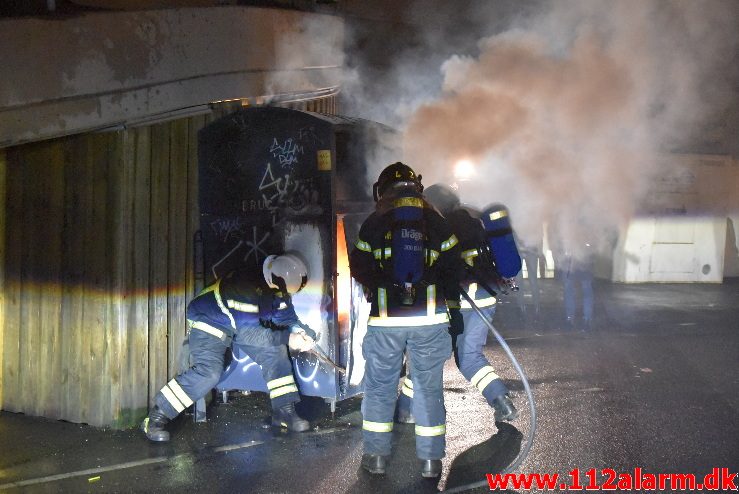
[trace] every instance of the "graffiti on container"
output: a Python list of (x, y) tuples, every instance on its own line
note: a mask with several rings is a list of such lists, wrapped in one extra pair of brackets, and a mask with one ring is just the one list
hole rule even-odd
[(292, 169), (293, 166), (299, 162), (299, 156), (304, 153), (304, 148), (291, 138), (286, 139), (281, 145), (276, 138), (274, 138), (269, 150), (273, 157), (277, 158), (282, 168)]
[(264, 259), (269, 253), (261, 247), (269, 239), (270, 235), (268, 232), (263, 234), (259, 239), (258, 228), (253, 225), (252, 232), (252, 236), (251, 240), (247, 240), (245, 243), (248, 249), (242, 260), (247, 261), (253, 255), (255, 263), (258, 267), (260, 259)]
[(229, 242), (230, 240), (242, 238), (245, 232), (246, 220), (242, 217), (224, 217), (222, 218), (218, 218), (211, 222), (210, 225), (212, 230), (218, 239), (225, 243)]
[(278, 215), (281, 210), (288, 210), (295, 215), (309, 215), (320, 214), (322, 210), (319, 204), (319, 192), (312, 179), (297, 179), (288, 173), (276, 177), (273, 171), (271, 163), (267, 163), (265, 171), (259, 186), (259, 192), (262, 197), (260, 202), (271, 212), (274, 225), (279, 219)]
[(256, 267), (259, 267), (261, 262), (269, 253), (267, 250), (267, 242), (270, 238), (269, 231), (260, 233), (258, 226), (251, 226), (251, 233), (247, 233), (246, 229), (240, 229), (240, 240), (222, 257), (215, 262), (211, 268), (214, 278), (219, 278), (236, 267), (247, 263), (252, 257)]

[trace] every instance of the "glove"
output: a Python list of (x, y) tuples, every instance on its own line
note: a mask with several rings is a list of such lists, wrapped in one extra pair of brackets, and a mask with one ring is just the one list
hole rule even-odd
[(463, 333), (464, 329), (464, 324), (460, 309), (454, 308), (449, 308), (450, 320), (450, 334), (455, 338), (459, 335)]
[(301, 331), (302, 332), (291, 333), (289, 337), (288, 345), (290, 349), (299, 352), (303, 352), (311, 350), (315, 345), (315, 341), (311, 338)]
[(309, 337), (314, 340), (318, 340), (318, 335), (316, 331), (315, 331), (305, 324), (300, 323), (289, 328), (291, 333), (299, 333), (301, 332), (305, 334)]

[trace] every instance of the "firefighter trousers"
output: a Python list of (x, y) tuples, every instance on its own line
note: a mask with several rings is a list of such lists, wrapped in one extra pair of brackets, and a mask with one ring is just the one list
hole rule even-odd
[[(457, 337), (454, 350), (458, 367), (460, 371), (466, 379), (478, 388), (490, 405), (495, 398), (508, 393), (508, 389), (484, 355), (482, 350), (486, 343), (489, 329), (473, 309), (461, 309), (464, 325), (464, 332)], [(397, 406), (400, 413), (407, 413), (412, 406), (414, 391), (415, 372), (411, 364), (403, 383)], [(495, 305), (480, 308), (487, 319), (491, 321), (495, 311)]]
[[(458, 336), (455, 350), (458, 362), (458, 367), (463, 376), (481, 392), (490, 405), (495, 398), (508, 392), (507, 388), (483, 353), (483, 348), (486, 344), (489, 328), (473, 308), (463, 308), (461, 312), (464, 323), (464, 332)], [(480, 308), (487, 320), (491, 321), (495, 312), (496, 305)], [(412, 379), (415, 383), (415, 373)]]
[(448, 333), (446, 323), (427, 326), (413, 327), (382, 327), (369, 325), (362, 348), (365, 360), (364, 397), (362, 402), (364, 453), (385, 456), (390, 455), (397, 388), (405, 350), (413, 368), (414, 397), (412, 410), (415, 418), (416, 450), (419, 459), (442, 459), (445, 454), (445, 411), (443, 393), (443, 369), (445, 361), (451, 356), (451, 338)]
[[(191, 367), (170, 381), (155, 395), (155, 403), (169, 418), (173, 419), (216, 386), (220, 379), (224, 366), (224, 353), (230, 346), (232, 338), (230, 330), (225, 331), (214, 326), (207, 326), (208, 332), (193, 327), (190, 331), (189, 340), (191, 356)], [(289, 403), (299, 401), (298, 389), (294, 379), (292, 365), (285, 345), (263, 347), (249, 345), (248, 329), (235, 334), (234, 344), (238, 344), (260, 367), (270, 393), (271, 402), (273, 410)], [(219, 337), (217, 331), (222, 333)]]

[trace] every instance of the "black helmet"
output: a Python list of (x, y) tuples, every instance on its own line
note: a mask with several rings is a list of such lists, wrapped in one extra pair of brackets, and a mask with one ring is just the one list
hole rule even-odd
[(397, 185), (414, 186), (420, 194), (423, 190), (423, 186), (421, 183), (422, 176), (415, 173), (412, 168), (405, 164), (400, 162), (396, 162), (386, 167), (381, 173), (373, 186), (373, 196), (375, 201), (378, 201), (381, 196), (391, 187)]
[(434, 184), (424, 190), (424, 196), (428, 202), (436, 208), (442, 215), (446, 215), (456, 208), (460, 205), (460, 199), (455, 191), (450, 186), (443, 184)]

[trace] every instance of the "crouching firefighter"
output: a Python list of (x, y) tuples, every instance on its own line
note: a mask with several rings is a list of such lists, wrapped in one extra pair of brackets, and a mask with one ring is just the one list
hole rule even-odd
[(217, 385), (223, 371), (225, 350), (233, 343), (238, 345), (260, 366), (269, 391), (272, 408), (272, 425), (298, 432), (308, 430), (311, 425), (296, 413), (295, 403), (300, 400), (298, 388), (294, 379), (292, 364), (285, 345), (296, 351), (309, 351), (315, 344), (316, 333), (298, 320), (290, 296), (306, 286), (308, 273), (305, 263), (294, 253), (267, 256), (261, 273), (253, 270), (241, 270), (233, 272), (206, 288), (187, 305), (191, 367), (168, 382), (155, 396), (155, 404), (142, 424), (142, 429), (150, 441), (169, 441), (170, 435), (164, 426)]
[(414, 414), (416, 418), (416, 450), (423, 477), (438, 477), (441, 472), (441, 460), (445, 455), (445, 413), (443, 393), (443, 365), (451, 355), (451, 339), (447, 330), (449, 322), (444, 292), (455, 286), (459, 269), (459, 253), (456, 239), (444, 218), (423, 202), (421, 178), (408, 165), (398, 162), (385, 168), (374, 185), (375, 210), (363, 223), (349, 261), (352, 276), (363, 285), (372, 305), (362, 351), (366, 362), (362, 408), (364, 449), (361, 467), (373, 474), (384, 474), (387, 460), (390, 455), (397, 387), (405, 350), (413, 366), (415, 389)]
[[(436, 183), (425, 190), (425, 198), (446, 218), (459, 242), (466, 275), (461, 284), (470, 297), (488, 319), (492, 320), (496, 307), (496, 293), (489, 293), (485, 287), (493, 290), (517, 274), (521, 266), (520, 257), (512, 238), (501, 238), (511, 233), (506, 210), (498, 205), (487, 209), (482, 213), (461, 206), (459, 198), (452, 188)], [(479, 390), (493, 409), (495, 421), (512, 421), (518, 416), (518, 412), (508, 394), (508, 389), (484, 355), (482, 350), (487, 340), (488, 328), (466, 299), (459, 300), (458, 290), (457, 296), (448, 301), (451, 319), (450, 332), (452, 336), (455, 361), (462, 375)], [(411, 367), (414, 376), (406, 376), (398, 401), (397, 418), (399, 422), (412, 423), (414, 419), (411, 409), (415, 380), (415, 368)], [(494, 222), (505, 218), (506, 223), (502, 225)], [(484, 213), (485, 221), (480, 219)], [(502, 277), (501, 270), (507, 275)]]

